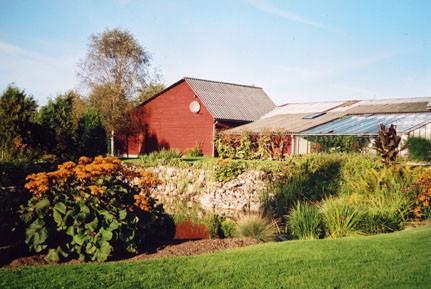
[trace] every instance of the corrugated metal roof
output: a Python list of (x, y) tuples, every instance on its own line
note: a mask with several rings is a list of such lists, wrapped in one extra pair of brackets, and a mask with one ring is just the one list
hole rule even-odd
[(426, 112), (430, 110), (427, 106), (429, 102), (415, 102), (393, 103), (378, 103), (374, 104), (369, 102), (362, 102), (348, 111), (349, 114), (353, 114), (376, 113), (399, 113), (422, 112)]
[(287, 133), (298, 133), (305, 130), (328, 122), (341, 117), (346, 114), (343, 112), (334, 113), (330, 112), (323, 115), (313, 119), (304, 119), (303, 117), (308, 115), (308, 113), (275, 115), (275, 116), (263, 118), (254, 122), (231, 129), (224, 131), (224, 133), (229, 134), (240, 134), (244, 131), (247, 131), (255, 133), (259, 133), (266, 130), (273, 131), (277, 131), (281, 130)]
[(284, 105), (277, 107), (273, 110), (264, 115), (262, 118), (266, 118), (271, 117), (276, 115), (291, 114), (297, 114), (308, 113), (306, 114), (337, 110), (339, 112), (344, 111), (350, 108), (356, 101), (332, 101), (330, 102), (319, 102), (297, 103), (288, 103)]
[(191, 87), (195, 93), (200, 99), (215, 119), (224, 120), (254, 121), (273, 109), (275, 105), (265, 92), (259, 87), (237, 84), (213, 81), (186, 77), (185, 80)]
[(420, 127), (428, 123), (431, 123), (431, 112), (426, 113), (407, 113), (385, 114), (359, 115), (349, 115), (339, 119), (337, 119), (302, 132), (301, 135), (377, 135), (381, 124), (388, 126), (392, 124), (397, 125), (397, 132), (402, 133), (407, 133)]

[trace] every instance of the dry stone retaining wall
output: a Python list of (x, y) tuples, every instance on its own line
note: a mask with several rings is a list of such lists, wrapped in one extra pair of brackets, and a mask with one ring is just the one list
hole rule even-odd
[(260, 200), (259, 195), (265, 188), (268, 177), (264, 172), (258, 171), (246, 171), (233, 180), (224, 183), (220, 183), (213, 180), (211, 171), (201, 169), (187, 168), (177, 168), (171, 167), (159, 166), (150, 169), (163, 181), (154, 193), (154, 197), (164, 204), (166, 210), (170, 213), (175, 213), (180, 209), (192, 209), (198, 207), (205, 211), (228, 216), (235, 216), (245, 212), (257, 212), (260, 208)]

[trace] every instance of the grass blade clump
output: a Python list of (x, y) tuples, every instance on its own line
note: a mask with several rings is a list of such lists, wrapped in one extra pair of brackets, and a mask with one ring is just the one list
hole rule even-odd
[(261, 242), (265, 242), (270, 241), (274, 239), (274, 234), (272, 224), (266, 219), (260, 216), (256, 215), (250, 215), (241, 218), (238, 223), (238, 231), (241, 236), (247, 238), (252, 238), (256, 240)]
[(351, 205), (346, 202), (341, 198), (332, 198), (332, 197), (323, 201), (321, 205), (321, 209), (323, 217), (325, 228), (326, 236), (332, 238), (336, 238), (349, 236), (353, 236), (361, 234), (361, 222), (363, 218), (363, 214), (361, 210), (356, 207)]
[(297, 202), (296, 206), (291, 210), (287, 218), (288, 220), (288, 226), (291, 234), (296, 238), (303, 240), (318, 239), (322, 235), (323, 231), (323, 223), (322, 216), (317, 207), (313, 205), (305, 203)]

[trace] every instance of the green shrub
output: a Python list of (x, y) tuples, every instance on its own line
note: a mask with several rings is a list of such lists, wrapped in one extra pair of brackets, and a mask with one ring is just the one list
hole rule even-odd
[(361, 234), (361, 223), (363, 219), (363, 212), (357, 208), (357, 207), (347, 203), (343, 199), (339, 198), (332, 198), (332, 197), (323, 201), (321, 205), (321, 209), (323, 217), (325, 229), (326, 236), (332, 238), (336, 238)]
[(225, 238), (229, 238), (238, 237), (238, 234), (237, 225), (233, 220), (229, 219), (226, 219), (222, 221), (221, 226), (222, 231)]
[(261, 242), (265, 242), (269, 241), (274, 240), (274, 236), (273, 227), (271, 223), (263, 217), (256, 215), (250, 215), (241, 218), (238, 222), (238, 231), (241, 236), (247, 238), (251, 238)]
[(407, 144), (408, 149), (409, 153), (409, 157), (413, 160), (418, 161), (430, 161), (431, 159), (431, 141), (427, 139), (419, 137), (409, 137), (406, 144)]
[(306, 139), (313, 143), (312, 149), (317, 152), (359, 152), (363, 150), (370, 142), (370, 138), (366, 137), (346, 136), (311, 136)]
[(251, 159), (255, 158), (253, 153), (255, 144), (252, 141), (252, 139), (250, 133), (246, 131), (244, 131), (241, 135), (238, 147), (236, 148), (236, 152), (235, 157), (236, 157), (240, 159)]
[(197, 144), (196, 146), (186, 151), (185, 156), (193, 158), (203, 156), (202, 147), (201, 149), (201, 144)]
[(210, 238), (224, 238), (224, 233), (222, 229), (222, 223), (224, 219), (224, 218), (216, 214), (207, 214), (204, 219), (204, 223), (207, 227), (209, 232)]
[(182, 157), (182, 153), (180, 151), (173, 149), (162, 149), (159, 151), (151, 152), (151, 153), (144, 155), (140, 155), (139, 158), (144, 164), (151, 165), (159, 165), (157, 164), (166, 165), (170, 163), (170, 162), (177, 161), (181, 161), (180, 158)]
[(298, 201), (319, 201), (326, 196), (335, 195), (338, 193), (340, 186), (343, 162), (344, 157), (340, 154), (330, 155), (324, 155), (312, 154), (301, 157), (293, 157), (286, 162), (286, 169), (283, 177), (275, 180), (269, 184), (269, 191), (265, 192), (263, 197), (266, 211), (273, 214), (278, 217), (285, 215)]
[(280, 160), (286, 158), (288, 155), (288, 151), (291, 140), (291, 136), (282, 131), (273, 132), (269, 131), (265, 131), (258, 134), (252, 134), (249, 132), (245, 131), (240, 135), (233, 135), (222, 133), (217, 134), (214, 141), (216, 151), (219, 157), (224, 158), (238, 159), (251, 160), (255, 159), (266, 160)]
[[(395, 186), (391, 189), (380, 191), (376, 191), (374, 195), (368, 196), (364, 201), (364, 209), (366, 213), (364, 220), (364, 231), (368, 233), (381, 233), (397, 231), (403, 228), (405, 223), (411, 216), (411, 212), (414, 201), (415, 192), (408, 191), (407, 189), (399, 189)], [(413, 190), (416, 190), (412, 187)]]
[(382, 210), (370, 209), (365, 211), (365, 216), (364, 214), (362, 229), (364, 233), (371, 234), (375, 234), (382, 233), (391, 232), (399, 230), (403, 228), (403, 221), (397, 213), (392, 211)]
[(20, 219), (18, 211), (21, 206), (26, 204), (31, 197), (31, 195), (28, 191), (24, 189), (25, 177), (30, 174), (46, 170), (51, 170), (55, 168), (54, 164), (44, 162), (34, 163), (29, 160), (16, 160), (9, 162), (0, 162), (0, 220), (2, 220), (0, 224), (0, 246), (15, 244), (18, 242), (24, 242), (24, 226)]
[(297, 238), (303, 240), (317, 239), (322, 236), (323, 230), (323, 223), (322, 216), (317, 207), (313, 205), (306, 203), (297, 202), (296, 206), (289, 212), (288, 218), (288, 226), (292, 235)]
[(37, 253), (47, 253), (46, 258), (50, 260), (75, 259), (94, 261), (105, 261), (108, 257), (123, 254), (134, 253), (144, 250), (149, 242), (156, 240), (168, 240), (173, 238), (174, 226), (172, 219), (163, 213), (163, 209), (150, 195), (151, 190), (159, 184), (159, 180), (148, 172), (137, 172), (130, 170), (117, 159), (97, 157), (93, 160), (83, 157), (78, 164), (67, 162), (59, 165), (57, 170), (49, 173), (39, 173), (28, 176), (25, 187), (34, 195), (22, 210), (20, 215), (27, 225), (26, 234), (26, 242), (30, 250)]
[(214, 173), (216, 181), (221, 182), (226, 182), (231, 180), (235, 178), (245, 171), (246, 167), (246, 165), (242, 162), (238, 161), (226, 160), (220, 160), (217, 164), (214, 169)]
[(89, 111), (80, 117), (76, 129), (75, 136), (77, 145), (79, 149), (79, 154), (92, 157), (100, 155), (105, 155), (107, 152), (107, 141), (108, 143), (107, 135), (102, 123), (101, 118), (97, 113), (93, 111)]

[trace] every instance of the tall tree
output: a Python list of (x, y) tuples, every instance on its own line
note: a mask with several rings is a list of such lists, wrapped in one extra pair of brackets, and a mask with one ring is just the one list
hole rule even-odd
[(160, 92), (165, 88), (165, 85), (163, 83), (157, 82), (152, 82), (146, 86), (139, 94), (138, 98), (138, 102), (141, 103), (155, 95)]
[(5, 91), (0, 98), (0, 159), (9, 159), (14, 158), (27, 151), (32, 143), (32, 120), (36, 113), (37, 105), (33, 98), (27, 95), (24, 91), (10, 85)]
[(89, 156), (93, 157), (98, 155), (102, 155), (106, 154), (106, 147), (107, 139), (106, 132), (101, 122), (101, 120), (97, 112), (90, 110), (81, 116), (78, 122), (76, 132), (76, 142), (78, 146), (80, 155)]
[(79, 74), (82, 79), (91, 89), (90, 100), (101, 117), (106, 130), (111, 132), (111, 154), (114, 154), (114, 132), (118, 131), (127, 126), (128, 115), (132, 106), (131, 104), (136, 98), (139, 91), (146, 87), (149, 77), (148, 69), (150, 60), (149, 55), (133, 36), (133, 35), (126, 31), (115, 28), (106, 30), (100, 34), (92, 35), (90, 41), (86, 58), (82, 63)]
[(43, 142), (45, 150), (50, 153), (54, 154), (63, 159), (68, 159), (76, 157), (77, 151), (74, 135), (76, 124), (74, 117), (74, 101), (77, 97), (75, 93), (69, 92), (62, 95), (58, 95), (55, 99), (49, 101), (46, 106), (44, 106), (40, 109), (38, 117), (39, 124), (44, 128)]

